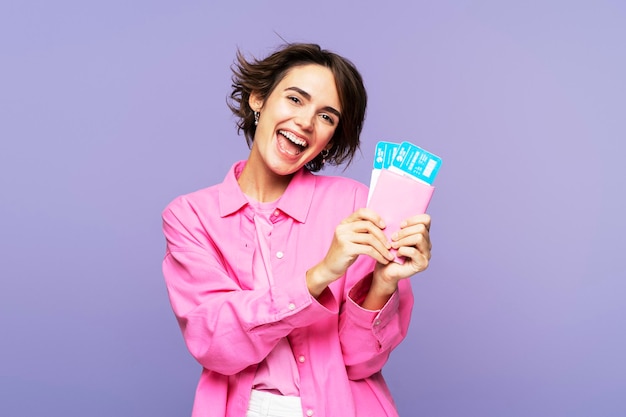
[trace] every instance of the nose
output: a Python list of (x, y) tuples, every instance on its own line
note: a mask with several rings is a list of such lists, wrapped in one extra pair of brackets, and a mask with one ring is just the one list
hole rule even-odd
[(312, 130), (314, 124), (313, 120), (315, 116), (313, 111), (309, 109), (301, 109), (296, 118), (295, 119), (296, 124), (304, 131), (308, 131)]

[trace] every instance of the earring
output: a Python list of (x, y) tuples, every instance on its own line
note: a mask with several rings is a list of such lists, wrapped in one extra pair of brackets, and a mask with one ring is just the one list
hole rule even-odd
[(322, 164), (323, 166), (326, 162), (326, 158), (327, 158), (329, 154), (329, 150), (327, 149), (323, 149), (320, 154), (322, 157)]
[(254, 112), (254, 123), (256, 127), (258, 124), (260, 113), (261, 112), (255, 111)]

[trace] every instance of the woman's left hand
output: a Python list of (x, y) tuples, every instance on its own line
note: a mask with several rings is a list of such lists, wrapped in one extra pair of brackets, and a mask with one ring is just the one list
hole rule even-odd
[(429, 215), (425, 214), (421, 214), (412, 217), (406, 220), (401, 223), (401, 229), (395, 232), (392, 236), (392, 248), (397, 249), (397, 256), (402, 256), (406, 261), (402, 264), (395, 262), (391, 262), (386, 265), (378, 264), (375, 271), (374, 278), (383, 281), (382, 283), (388, 284), (395, 288), (399, 280), (409, 277), (427, 268), (431, 257), (431, 249), (432, 247), (429, 234), (431, 219)]
[(402, 222), (399, 230), (392, 235), (391, 246), (397, 250), (397, 256), (404, 256), (404, 263), (400, 264), (394, 261), (385, 264), (377, 263), (375, 267), (371, 286), (361, 306), (369, 310), (380, 310), (398, 288), (398, 282), (426, 269), (431, 257), (431, 245), (429, 233), (431, 218), (426, 214), (421, 214), (412, 217)]

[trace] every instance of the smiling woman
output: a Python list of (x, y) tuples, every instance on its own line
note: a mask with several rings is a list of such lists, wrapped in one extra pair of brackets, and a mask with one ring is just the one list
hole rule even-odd
[[(340, 122), (340, 103), (332, 72), (327, 68), (313, 63), (292, 68), (265, 99), (256, 92), (252, 92), (249, 99), (249, 105), (258, 116), (249, 159), (239, 178), (239, 183), (244, 193), (262, 202), (274, 200), (283, 193), (290, 181), (290, 176), (316, 157), (320, 158), (323, 151), (329, 153), (333, 146), (332, 139), (337, 126)], [(261, 194), (270, 191), (269, 195)]]
[[(172, 306), (190, 352), (203, 368), (194, 403), (193, 416), (397, 416), (396, 408), (380, 371), (390, 354), (406, 335), (413, 302), (409, 277), (427, 268), (430, 257), (429, 215), (417, 215), (407, 219), (389, 242), (383, 232), (385, 226), (379, 215), (365, 207), (368, 190), (364, 185), (348, 178), (313, 175), (326, 164), (349, 163), (357, 150), (365, 113), (367, 97), (360, 74), (347, 59), (312, 44), (288, 44), (263, 60), (247, 61), (239, 52), (233, 71), (233, 88), (230, 105), (251, 149), (248, 160), (236, 162), (221, 184), (176, 198), (163, 212), (163, 227), (168, 246), (162, 266)], [(402, 265), (393, 261), (392, 248), (407, 259)]]
[[(344, 107), (342, 117), (333, 139), (333, 147), (326, 160), (326, 164), (337, 165), (347, 161), (349, 163), (359, 146), (359, 139), (364, 120), (367, 101), (367, 95), (361, 75), (350, 61), (330, 51), (322, 51), (317, 44), (291, 44), (264, 59), (248, 62), (240, 52), (233, 70), (233, 90), (230, 96), (231, 100), (230, 108), (240, 119), (238, 127), (245, 135), (247, 141), (250, 146), (254, 139), (255, 128), (253, 112), (248, 103), (251, 94), (256, 93), (262, 101), (267, 98), (277, 85), (293, 67), (305, 65), (317, 65), (325, 68), (332, 72), (340, 106), (347, 103)], [(307, 164), (310, 171), (320, 171), (323, 158), (315, 158)]]

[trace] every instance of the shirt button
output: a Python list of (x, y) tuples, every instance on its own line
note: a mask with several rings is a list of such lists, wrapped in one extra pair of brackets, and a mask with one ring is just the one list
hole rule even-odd
[(380, 320), (376, 320), (374, 323), (375, 326), (379, 326), (381, 323), (381, 321)]
[(284, 253), (282, 251), (278, 251), (276, 254), (276, 256), (278, 259), (282, 259), (284, 257)]
[(295, 310), (296, 307), (294, 303), (290, 303), (288, 306), (289, 310)]
[(310, 417), (313, 416), (314, 412), (312, 409), (308, 409), (306, 412), (306, 415)]
[(305, 357), (302, 355), (298, 357), (298, 361), (301, 363), (304, 363), (305, 361)]
[(274, 212), (274, 215), (277, 216), (281, 213), (280, 212), (277, 208)]

